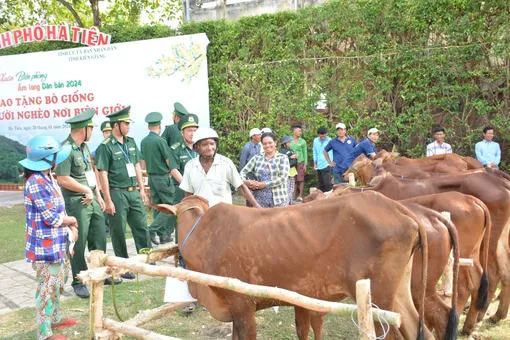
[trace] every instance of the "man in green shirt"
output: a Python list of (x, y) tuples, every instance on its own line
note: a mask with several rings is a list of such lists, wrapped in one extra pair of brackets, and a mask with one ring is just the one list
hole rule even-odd
[[(175, 193), (175, 188), (171, 178), (170, 172), (169, 149), (165, 140), (159, 135), (161, 132), (161, 121), (163, 118), (162, 114), (158, 112), (151, 112), (146, 116), (145, 120), (148, 124), (149, 134), (141, 142), (141, 153), (145, 161), (148, 178), (148, 183), (151, 190), (152, 200), (152, 204), (172, 204)], [(161, 214), (157, 209), (153, 210), (154, 221), (149, 227), (152, 243), (157, 245), (171, 242), (170, 234), (174, 231), (169, 229), (169, 214)], [(159, 243), (156, 237), (156, 232), (159, 238)]]
[[(178, 142), (172, 145), (170, 149), (170, 166), (172, 178), (175, 188), (174, 204), (180, 203), (184, 197), (184, 191), (178, 187), (183, 179), (185, 165), (192, 159), (199, 155), (194, 150), (192, 140), (194, 133), (198, 127), (198, 117), (193, 114), (189, 114), (182, 117), (179, 123), (179, 126), (183, 140), (183, 143)], [(168, 215), (174, 218), (170, 219), (172, 223), (171, 228), (175, 228), (176, 242), (178, 242), (178, 238), (176, 224), (176, 217), (173, 215)]]
[(65, 121), (71, 128), (71, 133), (62, 144), (71, 145), (72, 149), (70, 156), (57, 167), (55, 172), (58, 183), (61, 187), (65, 202), (67, 214), (75, 217), (78, 223), (78, 239), (74, 246), (74, 254), (70, 259), (73, 279), (72, 286), (76, 295), (82, 298), (89, 298), (89, 293), (87, 287), (77, 279), (77, 274), (88, 269), (85, 259), (85, 248), (88, 241), (88, 250), (106, 250), (106, 242), (105, 227), (103, 211), (105, 207), (104, 202), (99, 193), (96, 175), (93, 168), (90, 151), (86, 143), (92, 137), (93, 125), (92, 118), (96, 115), (96, 110), (87, 110), (76, 116)]
[(298, 155), (298, 163), (296, 167), (298, 172), (297, 176), (295, 176), (295, 186), (294, 199), (298, 202), (302, 202), (303, 197), (304, 193), (304, 178), (306, 170), (307, 160), (308, 162), (307, 153), (307, 148), (306, 141), (301, 137), (302, 133), (302, 129), (300, 125), (294, 125), (291, 127), (293, 134), (293, 139), (291, 142), (290, 147), (293, 152)]
[(174, 124), (165, 127), (164, 131), (161, 136), (166, 140), (169, 147), (170, 147), (176, 143), (183, 143), (182, 136), (178, 125), (183, 116), (189, 114), (188, 112), (182, 104), (177, 101), (174, 105), (173, 120)]
[[(129, 116), (130, 112), (130, 106), (108, 115), (112, 129), (112, 134), (99, 145), (96, 154), (96, 166), (100, 175), (101, 186), (105, 200), (105, 210), (109, 215), (110, 232), (115, 256), (128, 258), (128, 254), (125, 236), (126, 223), (131, 228), (137, 251), (150, 247), (149, 232), (147, 226), (147, 221), (144, 204), (146, 197), (140, 164), (141, 154), (133, 138), (128, 136), (131, 120)], [(126, 279), (134, 279), (135, 275), (131, 273), (120, 275)]]

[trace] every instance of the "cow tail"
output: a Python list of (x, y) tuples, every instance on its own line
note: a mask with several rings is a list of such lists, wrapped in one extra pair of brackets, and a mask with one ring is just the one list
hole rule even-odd
[(424, 327), (424, 314), (425, 302), (427, 279), (428, 251), (427, 234), (424, 226), (420, 223), (418, 223), (419, 238), (420, 246), (422, 250), (422, 271), (421, 276), (422, 294), (420, 298), (421, 302), (419, 312), (419, 320), (418, 329), (417, 340), (425, 340)]
[(480, 284), (478, 291), (478, 296), (475, 305), (476, 310), (484, 310), (487, 306), (489, 302), (488, 295), (488, 280), (487, 271), (488, 261), (489, 243), (491, 231), (492, 224), (489, 210), (483, 202), (479, 202), (480, 207), (484, 210), (485, 218), (485, 228), (484, 235), (481, 246), (480, 251), (481, 263), (483, 271)]
[(456, 311), (458, 295), (458, 284), (459, 262), (460, 253), (458, 245), (458, 234), (455, 225), (448, 219), (442, 217), (442, 221), (447, 228), (450, 236), (451, 244), (453, 251), (454, 258), (453, 269), (453, 274), (452, 305), (451, 310), (449, 314), (447, 326), (445, 334), (445, 340), (453, 340), (457, 339), (457, 335), (459, 322), (459, 317), (457, 311)]

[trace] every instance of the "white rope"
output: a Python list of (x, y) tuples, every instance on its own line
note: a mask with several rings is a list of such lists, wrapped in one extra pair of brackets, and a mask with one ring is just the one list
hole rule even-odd
[[(380, 336), (376, 337), (377, 340), (380, 340), (385, 339), (390, 330), (390, 326), (388, 322), (383, 316), (380, 312), (381, 312), (381, 310), (378, 306), (373, 303), (372, 302), (371, 306), (377, 310), (377, 314), (382, 331), (383, 329), (383, 334)], [(366, 331), (362, 329), (354, 319), (354, 312), (358, 309), (354, 309), (351, 313), (351, 319), (354, 324), (358, 329), (360, 331), (367, 335)]]

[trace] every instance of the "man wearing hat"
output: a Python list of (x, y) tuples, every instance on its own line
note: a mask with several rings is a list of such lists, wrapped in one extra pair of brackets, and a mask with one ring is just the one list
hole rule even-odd
[[(173, 204), (173, 198), (175, 194), (175, 188), (171, 178), (170, 171), (169, 149), (165, 140), (160, 136), (161, 130), (161, 122), (163, 118), (162, 114), (158, 112), (151, 112), (146, 116), (145, 120), (148, 124), (149, 134), (141, 142), (141, 153), (145, 161), (148, 178), (148, 183), (151, 190), (152, 198), (152, 204)], [(154, 220), (149, 228), (151, 235), (151, 242), (157, 245), (167, 243), (171, 241), (168, 225), (170, 214), (162, 214), (154, 208), (153, 212)], [(156, 237), (156, 233), (159, 238), (159, 243)]]
[(74, 247), (74, 255), (70, 259), (73, 277), (72, 286), (76, 295), (82, 298), (90, 297), (87, 287), (77, 279), (77, 274), (88, 269), (84, 256), (87, 243), (89, 251), (94, 250), (101, 250), (106, 251), (106, 242), (105, 225), (103, 212), (104, 208), (104, 202), (99, 193), (96, 175), (93, 169), (90, 151), (86, 143), (92, 137), (93, 125), (92, 118), (96, 115), (96, 110), (87, 110), (76, 116), (65, 121), (71, 128), (71, 133), (62, 145), (70, 145), (72, 149), (70, 156), (57, 167), (55, 172), (58, 183), (62, 188), (67, 214), (76, 217), (78, 224), (78, 238)]
[[(193, 148), (193, 136), (199, 125), (198, 117), (193, 114), (184, 115), (179, 122), (179, 126), (183, 140), (183, 143), (178, 142), (172, 145), (170, 149), (170, 166), (172, 178), (175, 188), (175, 194), (173, 204), (177, 204), (181, 202), (184, 197), (184, 191), (178, 187), (183, 179), (185, 165), (192, 159), (197, 157), (198, 155)], [(178, 240), (176, 225), (176, 217), (171, 215), (170, 233), (175, 229), (176, 243)]]
[[(357, 144), (357, 140), (353, 137), (346, 135), (346, 125), (342, 123), (338, 123), (336, 126), (336, 130), (337, 138), (331, 139), (324, 149), (323, 153), (325, 159), (330, 166), (333, 167), (333, 171), (334, 183), (337, 184), (343, 182), (343, 174), (347, 169), (348, 167), (344, 169), (342, 168), (342, 164), (347, 157), (352, 153), (352, 151)], [(333, 157), (332, 159), (330, 153), (331, 149), (333, 153)]]
[(109, 121), (104, 121), (101, 125), (100, 127), (101, 131), (103, 134), (103, 138), (105, 139), (109, 137), (112, 129)]
[(256, 128), (250, 129), (250, 141), (245, 144), (242, 151), (240, 159), (240, 171), (245, 166), (252, 157), (261, 153), (261, 146), (260, 142), (262, 133), (260, 129)]
[[(353, 149), (350, 155), (346, 157), (341, 166), (343, 173), (350, 167), (352, 163), (359, 155), (364, 154), (368, 159), (374, 159), (377, 153), (375, 145), (379, 138), (379, 130), (376, 128), (370, 128), (367, 133), (367, 138), (356, 145)], [(344, 178), (345, 182), (349, 178)]]
[[(318, 136), (314, 140), (312, 145), (314, 168), (317, 172), (318, 182), (318, 188), (323, 192), (327, 192), (332, 189), (331, 178), (331, 168), (324, 155), (324, 149), (331, 139), (327, 134), (327, 130), (325, 127), (321, 127), (317, 130)], [(333, 157), (332, 151), (327, 152), (330, 159)]]
[(183, 140), (182, 137), (181, 132), (178, 125), (183, 116), (190, 114), (183, 105), (178, 102), (174, 102), (173, 122), (174, 124), (165, 127), (162, 137), (166, 140), (169, 147), (173, 145), (178, 142), (183, 144)]
[[(96, 156), (96, 166), (100, 174), (101, 186), (105, 199), (105, 210), (109, 215), (110, 232), (115, 256), (129, 258), (125, 237), (126, 223), (131, 228), (137, 251), (150, 247), (149, 232), (147, 226), (147, 221), (144, 204), (146, 197), (140, 164), (141, 154), (133, 138), (127, 135), (130, 128), (130, 106), (108, 115), (112, 129), (112, 134), (99, 145)], [(126, 279), (134, 279), (135, 275), (131, 273), (120, 275)]]

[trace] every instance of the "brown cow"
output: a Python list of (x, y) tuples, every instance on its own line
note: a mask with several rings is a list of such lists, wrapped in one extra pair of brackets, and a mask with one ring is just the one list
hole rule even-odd
[[(158, 205), (159, 209), (177, 215), (178, 219), (179, 247), (188, 269), (210, 274), (236, 278), (249, 283), (282, 287), (310, 297), (339, 302), (348, 296), (355, 300), (357, 280), (371, 278), (371, 293), (373, 302), (383, 309), (399, 311), (403, 320), (401, 331), (406, 339), (433, 339), (432, 335), (423, 324), (423, 308), (417, 313), (410, 293), (411, 257), (419, 243), (427, 255), (426, 232), (416, 216), (401, 204), (376, 193), (335, 198), (325, 201), (274, 209), (258, 209), (219, 204), (209, 208), (206, 201), (197, 196), (189, 196), (176, 206)], [(234, 323), (233, 339), (256, 339), (255, 311), (282, 303), (277, 301), (248, 296), (222, 289), (189, 283), (190, 292), (217, 320)], [(427, 262), (424, 255), (422, 267), (422, 302), (425, 294)], [(399, 336), (398, 329), (393, 327), (387, 337), (393, 339)], [(371, 206), (371, 214), (366, 213), (366, 206)]]
[[(488, 170), (481, 172), (475, 170), (437, 178), (417, 180), (399, 179), (389, 175), (381, 179), (377, 186), (361, 189), (348, 189), (349, 192), (356, 192), (366, 190), (372, 190), (380, 192), (389, 197), (399, 200), (425, 195), (451, 191), (455, 191), (474, 196), (481, 200), (489, 209), (492, 225), (490, 236), (488, 272), (489, 287), (488, 292), (488, 301), (492, 301), (498, 284), (502, 282), (502, 288), (498, 310), (490, 319), (494, 322), (506, 318), (510, 302), (510, 248), (509, 244), (510, 218), (510, 183), (507, 179), (507, 175), (498, 170)], [(488, 306), (487, 306), (478, 313), (478, 321), (482, 321)], [(337, 186), (332, 194), (339, 193), (347, 189)], [(471, 324), (472, 320), (467, 324)]]
[[(392, 162), (396, 165), (428, 169), (434, 164), (434, 168), (433, 172), (446, 173), (452, 173), (474, 169), (483, 168), (480, 162), (471, 157), (463, 157), (453, 153), (447, 154), (437, 155), (415, 159), (404, 157), (397, 158), (394, 154), (385, 151), (381, 151), (378, 157), (387, 162)], [(425, 170), (430, 171), (432, 170)]]
[[(427, 241), (429, 248), (435, 250), (428, 253), (427, 285), (425, 301), (425, 319), (427, 327), (434, 330), (439, 339), (443, 339), (447, 340), (456, 339), (458, 323), (457, 305), (457, 293), (458, 264), (459, 252), (457, 231), (453, 223), (446, 219), (439, 213), (427, 207), (411, 201), (401, 201), (404, 205), (413, 212), (425, 227), (427, 232)], [(436, 285), (441, 277), (448, 262), (450, 251), (450, 242), (453, 246), (454, 256), (454, 275), (452, 307), (448, 306), (438, 295), (436, 289)], [(420, 290), (421, 256), (421, 251), (418, 250), (413, 259), (412, 282), (411, 280), (412, 294), (415, 304), (418, 309), (422, 306), (420, 299), (421, 294)], [(315, 190), (313, 193), (315, 199), (325, 199), (326, 195), (315, 194)], [(310, 200), (312, 196), (305, 199)]]

